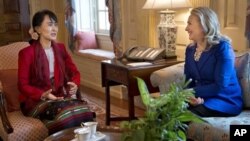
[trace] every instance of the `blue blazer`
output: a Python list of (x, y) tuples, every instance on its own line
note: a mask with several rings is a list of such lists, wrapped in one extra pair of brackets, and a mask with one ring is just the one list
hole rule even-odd
[(204, 99), (204, 104), (207, 108), (229, 114), (236, 115), (240, 113), (242, 109), (242, 98), (241, 89), (236, 75), (236, 71), (234, 67), (235, 56), (233, 50), (229, 42), (222, 40), (219, 44), (215, 45), (209, 50), (203, 52), (198, 62), (194, 61), (194, 54), (196, 50), (197, 44), (192, 44), (187, 47), (186, 52), (185, 65), (184, 72), (186, 76), (186, 80), (192, 79), (192, 81), (188, 87), (194, 89), (196, 97), (200, 97)]

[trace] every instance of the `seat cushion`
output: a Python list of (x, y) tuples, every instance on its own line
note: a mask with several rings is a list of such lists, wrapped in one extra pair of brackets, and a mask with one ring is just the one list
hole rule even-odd
[(4, 95), (7, 102), (7, 110), (10, 112), (20, 110), (20, 104), (18, 99), (19, 93), (18, 87), (17, 84), (17, 69), (9, 69), (5, 70), (0, 70), (0, 79), (2, 83), (3, 87)]
[(79, 31), (81, 32), (77, 32), (75, 37), (76, 39), (76, 49), (79, 50), (90, 49), (94, 49), (98, 48), (96, 39), (95, 34), (94, 32), (90, 31)]
[(235, 66), (237, 73), (238, 78), (241, 85), (243, 95), (244, 107), (245, 108), (250, 108), (250, 53), (248, 52), (245, 53), (237, 56), (235, 62)]
[[(7, 112), (7, 116), (9, 117), (9, 120), (14, 129), (14, 132), (8, 135), (4, 132), (2, 127), (1, 125), (0, 128), (0, 136), (4, 139), (2, 140), (15, 141), (41, 141), (45, 139), (48, 135), (48, 130), (45, 126), (40, 120), (33, 118), (24, 116), (21, 111), (17, 111), (8, 113)], [(0, 124), (3, 125), (2, 124), (0, 119)]]
[(87, 49), (85, 50), (80, 50), (78, 51), (79, 55), (83, 56), (87, 58), (89, 58), (95, 60), (100, 60), (109, 59), (113, 59), (115, 56), (114, 52), (106, 50), (100, 49)]
[(229, 141), (230, 135), (230, 125), (250, 125), (250, 119), (249, 121), (250, 115), (250, 110), (245, 110), (238, 115), (239, 116), (231, 117), (216, 117), (202, 118), (208, 122), (209, 123), (191, 123), (189, 126), (188, 133), (188, 137), (194, 140), (201, 141), (208, 141), (215, 140), (219, 141), (221, 140), (225, 141)]

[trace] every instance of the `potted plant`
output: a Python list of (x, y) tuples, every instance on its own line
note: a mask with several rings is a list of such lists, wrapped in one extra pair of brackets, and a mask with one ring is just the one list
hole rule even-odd
[(191, 89), (185, 89), (189, 82), (185, 83), (184, 79), (179, 83), (174, 83), (170, 85), (170, 89), (167, 93), (163, 94), (156, 98), (152, 98), (150, 95), (146, 85), (144, 81), (140, 78), (136, 78), (138, 83), (138, 86), (142, 100), (145, 105), (146, 109), (144, 117), (136, 120), (130, 121), (123, 121), (121, 124), (121, 128), (125, 131), (122, 136), (122, 141), (186, 141), (186, 136), (185, 132), (188, 127), (188, 123), (192, 121), (197, 122), (203, 122), (203, 120), (191, 112), (187, 109), (188, 105), (187, 102), (189, 98), (194, 96), (194, 91)]

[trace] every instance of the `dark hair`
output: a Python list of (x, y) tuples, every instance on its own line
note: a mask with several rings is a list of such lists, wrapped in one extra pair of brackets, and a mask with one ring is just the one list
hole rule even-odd
[(41, 25), (43, 21), (45, 16), (48, 15), (50, 19), (56, 22), (57, 24), (58, 20), (56, 16), (52, 11), (46, 9), (44, 10), (38, 11), (33, 17), (32, 22), (32, 26), (35, 31), (35, 27), (40, 26), (41, 26)]
[[(48, 15), (50, 19), (56, 22), (57, 24), (58, 20), (57, 17), (52, 11), (46, 9), (36, 12), (34, 16), (33, 15), (32, 24), (33, 29), (36, 33), (36, 31), (35, 27), (40, 26), (41, 26), (42, 23), (46, 15)], [(30, 41), (29, 39), (29, 44), (31, 44), (36, 40), (32, 39)]]

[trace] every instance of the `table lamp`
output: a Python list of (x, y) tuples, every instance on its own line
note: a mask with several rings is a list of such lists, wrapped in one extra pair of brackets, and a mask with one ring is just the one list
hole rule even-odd
[(176, 45), (177, 27), (175, 23), (174, 18), (175, 11), (169, 10), (170, 9), (174, 9), (187, 8), (191, 7), (189, 0), (147, 0), (143, 7), (143, 9), (166, 9), (162, 11), (160, 11), (160, 22), (158, 25), (157, 30), (158, 28), (158, 33), (159, 47), (161, 48), (165, 48), (166, 50), (166, 55), (167, 57), (171, 57), (176, 56), (175, 54), (176, 48), (175, 43)]

